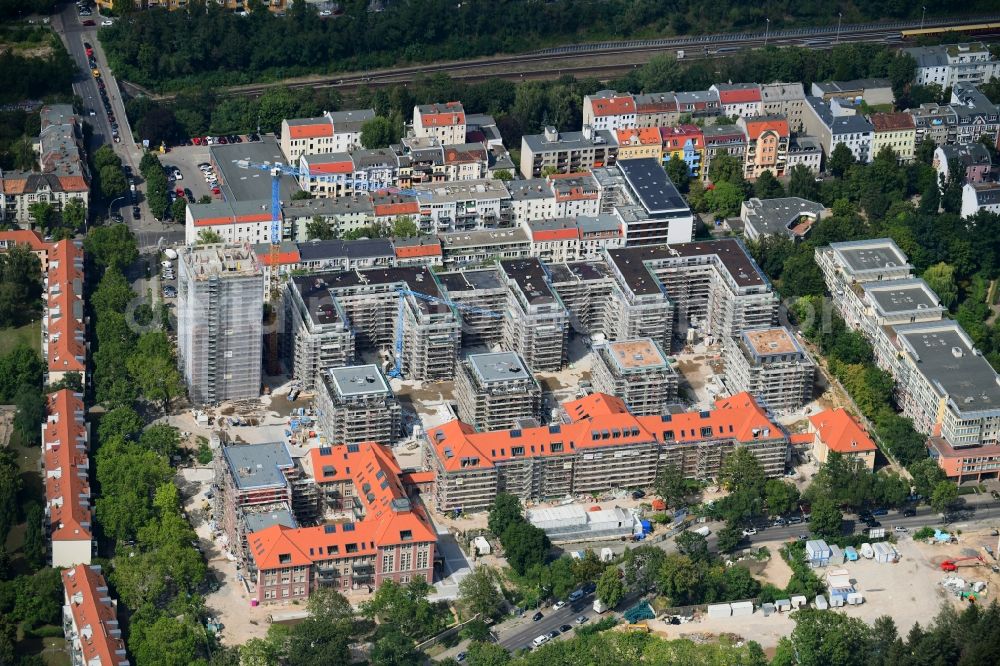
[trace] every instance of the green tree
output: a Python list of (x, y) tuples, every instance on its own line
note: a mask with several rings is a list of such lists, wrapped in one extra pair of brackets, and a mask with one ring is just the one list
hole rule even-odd
[(725, 592), (725, 598), (729, 600), (743, 600), (752, 598), (757, 596), (761, 589), (761, 583), (752, 576), (750, 572), (745, 566), (735, 565), (725, 569), (723, 575), (723, 580)]
[(138, 258), (137, 240), (126, 224), (114, 224), (116, 225), (91, 227), (84, 241), (84, 248), (100, 266), (113, 267), (120, 271), (128, 266)]
[(701, 581), (701, 571), (697, 564), (687, 556), (675, 554), (668, 554), (664, 559), (658, 577), (659, 591), (669, 597), (673, 605), (686, 605), (698, 598)]
[(521, 503), (517, 497), (508, 493), (498, 493), (489, 511), (488, 518), (488, 527), (493, 534), (499, 537), (513, 524), (524, 521)]
[[(37, 314), (41, 304), (42, 285), (41, 266), (39, 259), (27, 246), (18, 244), (0, 254), (0, 328), (23, 325)], [(10, 385), (9, 378), (0, 377), (0, 383)], [(11, 394), (6, 393), (8, 401)]]
[(179, 666), (183, 664), (202, 665), (207, 666), (204, 628), (200, 626), (197, 618), (192, 618), (186, 615), (174, 616), (147, 608), (132, 618), (129, 647), (137, 663), (153, 666)]
[(314, 195), (310, 192), (305, 190), (299, 190), (294, 192), (291, 198), (294, 201), (314, 199)]
[(469, 666), (507, 666), (510, 662), (512, 657), (509, 651), (505, 648), (497, 644), (478, 641), (474, 641), (469, 646), (467, 655), (467, 659)]
[(819, 498), (812, 504), (809, 522), (811, 531), (821, 538), (835, 539), (842, 534), (842, 526), (843, 518), (842, 514), (832, 500), (825, 498)]
[(955, 483), (947, 480), (937, 483), (932, 492), (930, 498), (930, 503), (933, 510), (942, 513), (947, 514), (955, 503), (958, 497), (958, 489)]
[(403, 239), (415, 237), (419, 235), (419, 228), (411, 216), (402, 216), (396, 218), (392, 225), (391, 236), (394, 238)]
[(427, 598), (432, 589), (428, 583), (422, 579), (418, 579), (404, 585), (400, 585), (391, 580), (383, 581), (372, 598), (361, 605), (362, 614), (371, 619), (378, 619), (380, 624), (393, 626), (410, 639), (420, 639), (434, 634), (444, 628), (445, 620), (446, 606), (430, 602)]
[(100, 185), (102, 197), (109, 201), (118, 197), (128, 191), (128, 184), (125, 178), (124, 174), (119, 166), (109, 166), (101, 167), (100, 173)]
[(47, 202), (36, 202), (29, 205), (28, 209), (30, 217), (38, 228), (46, 231), (53, 228), (57, 218), (55, 206)]
[(17, 510), (18, 504), (16, 500), (21, 484), (20, 471), (15, 456), (9, 448), (0, 449), (0, 544), (4, 543), (10, 530), (17, 522)]
[(765, 484), (765, 499), (768, 509), (769, 514), (775, 516), (788, 514), (794, 511), (798, 506), (800, 495), (798, 490), (794, 485), (779, 479), (769, 479)]
[(938, 296), (941, 302), (944, 306), (949, 308), (955, 304), (958, 298), (958, 287), (955, 280), (955, 270), (953, 266), (943, 262), (940, 262), (927, 268), (921, 276), (926, 281), (928, 285)]
[(423, 656), (415, 647), (413, 641), (397, 629), (394, 625), (381, 624), (376, 631), (370, 653), (371, 663), (376, 664), (390, 664), (394, 666), (418, 666), (426, 661)]
[(18, 394), (26, 387), (40, 389), (45, 366), (39, 354), (29, 346), (22, 342), (15, 346), (11, 351), (0, 357), (0, 400), (4, 403), (14, 402)]
[(24, 171), (30, 171), (35, 170), (38, 166), (38, 156), (32, 145), (32, 141), (26, 137), (22, 137), (14, 142), (10, 148), (10, 152), (13, 158), (14, 168)]
[(507, 560), (512, 569), (522, 575), (534, 564), (544, 564), (551, 544), (544, 531), (522, 520), (509, 525), (504, 532), (501, 538)]
[(843, 178), (849, 168), (854, 165), (854, 154), (844, 143), (838, 143), (830, 154), (830, 159), (827, 167), (833, 175), (839, 178)]
[(818, 201), (820, 194), (819, 187), (814, 174), (808, 167), (802, 164), (798, 164), (789, 169), (789, 176), (788, 195), (794, 197), (800, 197), (812, 201)]
[(789, 637), (781, 639), (772, 666), (786, 666), (812, 664), (828, 666), (852, 666), (858, 663), (859, 655), (871, 656), (871, 628), (860, 619), (837, 613), (829, 613), (812, 609), (804, 609), (795, 614), (796, 626)]
[(767, 170), (762, 173), (756, 180), (753, 185), (754, 194), (757, 198), (764, 199), (779, 198), (785, 196), (784, 188), (780, 182), (774, 176), (771, 171)]
[(134, 438), (140, 434), (145, 423), (135, 410), (130, 407), (120, 407), (103, 414), (98, 427), (98, 435), (101, 442), (118, 438), (128, 439)]
[(103, 144), (94, 152), (92, 157), (95, 167), (99, 171), (109, 166), (121, 169), (122, 163), (121, 158), (116, 154), (110, 144)]
[(743, 539), (741, 528), (734, 522), (730, 521), (723, 528), (718, 531), (717, 538), (717, 546), (721, 552), (728, 553), (735, 551)]
[(913, 489), (915, 493), (925, 498), (930, 498), (934, 490), (939, 483), (945, 481), (947, 477), (944, 472), (934, 459), (926, 457), (910, 465), (908, 470), (913, 480)]
[(222, 243), (223, 239), (218, 233), (208, 229), (202, 229), (197, 236), (197, 245)]
[(335, 591), (322, 589), (311, 594), (309, 600), (310, 616), (291, 630), (287, 648), (287, 661), (298, 666), (325, 666), (329, 664), (345, 664), (351, 661), (349, 646), (355, 639), (355, 624), (353, 611), (348, 600)]
[(678, 188), (683, 193), (687, 193), (690, 180), (690, 169), (687, 163), (678, 154), (673, 154), (665, 166), (666, 173), (670, 179)]
[(73, 197), (67, 201), (62, 210), (62, 217), (63, 223), (75, 230), (83, 226), (86, 219), (86, 209), (81, 199)]
[(177, 197), (170, 207), (171, 217), (175, 222), (183, 223), (186, 219), (187, 200), (183, 197)]
[(709, 551), (706, 537), (694, 531), (686, 530), (680, 534), (674, 539), (679, 553), (687, 556), (692, 560), (696, 562), (708, 562), (711, 558)]
[(710, 211), (718, 217), (733, 217), (738, 215), (745, 195), (743, 188), (738, 185), (724, 181), (715, 184), (714, 188), (705, 192), (705, 201)]
[(13, 427), (20, 437), (21, 441), (25, 446), (38, 445), (41, 437), (39, 425), (44, 419), (46, 410), (44, 397), (37, 387), (22, 385), (14, 398), (14, 403), (16, 407), (16, 411), (13, 422)]
[(402, 128), (395, 123), (392, 119), (380, 116), (376, 117), (368, 121), (362, 126), (361, 137), (362, 146), (367, 149), (387, 148), (390, 145), (399, 141), (402, 135)]
[(742, 191), (744, 187), (745, 181), (743, 174), (743, 164), (741, 160), (727, 152), (716, 155), (712, 160), (709, 169), (709, 179), (713, 184), (728, 183), (735, 185)]
[(559, 170), (555, 166), (551, 165), (546, 165), (541, 169), (540, 175), (542, 178), (546, 178), (551, 175), (558, 174)]
[(625, 582), (629, 587), (644, 593), (649, 591), (656, 582), (666, 554), (662, 549), (652, 545), (642, 545), (633, 549), (626, 549), (622, 562), (622, 568), (625, 573)]
[(661, 467), (655, 483), (655, 491), (669, 507), (676, 508), (684, 506), (693, 498), (697, 497), (700, 492), (700, 484), (696, 481), (685, 478), (682, 471), (676, 465), (666, 464)]
[(756, 457), (748, 447), (738, 447), (727, 456), (723, 464), (720, 474), (720, 481), (730, 492), (737, 492), (746, 491), (755, 495), (762, 496), (765, 488), (765, 477), (763, 468)]
[(514, 177), (510, 170), (504, 169), (500, 169), (495, 171), (493, 175), (495, 179), (500, 180), (505, 182), (512, 181)]
[(155, 424), (150, 426), (143, 431), (139, 439), (140, 445), (161, 455), (169, 459), (178, 452), (180, 441), (180, 437), (177, 428), (166, 424)]
[(498, 619), (503, 613), (504, 599), (498, 587), (499, 578), (497, 571), (488, 565), (481, 564), (460, 581), (458, 601), (464, 617), (473, 617), (477, 615), (483, 618)]
[(626, 592), (622, 580), (622, 572), (615, 566), (608, 566), (597, 581), (596, 597), (609, 608), (615, 608), (625, 596)]
[(172, 355), (156, 355), (151, 357), (139, 355), (134, 355), (127, 363), (129, 373), (146, 399), (159, 405), (164, 414), (168, 414), (174, 399), (185, 394), (185, 384), (177, 368)]

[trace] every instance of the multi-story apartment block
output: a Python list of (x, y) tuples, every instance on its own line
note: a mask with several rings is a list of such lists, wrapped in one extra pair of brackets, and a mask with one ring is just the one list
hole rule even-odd
[(758, 458), (768, 477), (783, 473), (789, 450), (789, 437), (747, 393), (717, 401), (711, 411), (641, 416), (631, 414), (622, 399), (599, 392), (562, 405), (560, 420), (547, 426), (477, 433), (471, 426), (457, 420), (427, 430), (426, 466), (435, 472), (434, 501), (439, 511), (478, 511), (487, 509), (499, 492), (512, 493), (526, 501), (603, 492), (618, 488), (650, 487), (663, 465), (675, 465), (687, 478), (708, 479), (717, 477), (726, 457), (739, 446), (746, 447)]
[(876, 445), (854, 417), (842, 408), (824, 410), (809, 417), (809, 432), (814, 434), (812, 450), (817, 462), (821, 464), (826, 462), (831, 451), (843, 456), (860, 460), (867, 469), (873, 470), (877, 449)]
[(290, 240), (301, 242), (314, 241), (309, 236), (307, 226), (317, 217), (329, 224), (336, 234), (341, 237), (348, 233), (372, 225), (375, 221), (375, 211), (372, 195), (365, 193), (354, 195), (347, 195), (330, 198), (318, 197), (310, 199), (290, 201), (282, 205), (282, 221), (289, 229)]
[(470, 267), (493, 263), (499, 259), (516, 259), (531, 256), (531, 243), (524, 228), (508, 228), (488, 230), (446, 233), (438, 234), (442, 244), (443, 262), (448, 267)]
[(510, 194), (502, 180), (475, 180), (469, 181), (417, 185), (415, 189), (421, 193), (418, 197), (419, 216), (416, 220), (422, 232), (433, 233), (489, 228), (509, 225), (511, 221), (510, 206)]
[(560, 369), (566, 360), (568, 336), (568, 313), (557, 293), (551, 287), (549, 275), (544, 265), (536, 258), (519, 260), (504, 260), (499, 263), (499, 268), (508, 287), (507, 308), (503, 311), (504, 335), (501, 343), (504, 348), (518, 353), (527, 365), (535, 372)]
[(821, 204), (797, 197), (788, 197), (763, 200), (753, 197), (741, 204), (740, 218), (744, 225), (744, 233), (748, 240), (755, 241), (763, 236), (772, 235), (786, 236), (794, 240), (800, 240), (806, 236), (816, 222), (820, 220), (826, 208)]
[(321, 117), (290, 119), (282, 120), (280, 146), (288, 163), (295, 165), (303, 155), (338, 153), (349, 153), (361, 147), (361, 132), (364, 124), (376, 118), (373, 108), (333, 112), (325, 112)]
[(53, 244), (45, 241), (37, 230), (13, 229), (5, 231), (0, 231), (0, 254), (16, 246), (27, 246), (32, 253), (39, 259), (41, 271), (43, 275), (47, 273), (49, 252), (53, 248)]
[(748, 118), (764, 114), (764, 108), (761, 85), (753, 83), (744, 83), (742, 84), (715, 84), (709, 88), (718, 95), (721, 107), (722, 115), (730, 117), (744, 117)]
[(78, 374), (85, 384), (87, 367), (87, 344), (86, 335), (87, 321), (84, 310), (84, 254), (81, 241), (68, 239), (54, 243), (50, 248), (46, 276), (47, 280), (42, 321), (41, 351), (46, 363), (45, 383), (56, 383), (70, 373)]
[(893, 105), (895, 101), (891, 81), (883, 78), (876, 79), (862, 79), (846, 81), (813, 82), (811, 88), (811, 95), (820, 98), (824, 101), (841, 100), (852, 106), (862, 100), (869, 106), (878, 106)]
[(856, 114), (854, 109), (840, 105), (836, 99), (828, 103), (817, 97), (808, 97), (803, 118), (804, 127), (809, 134), (820, 139), (826, 158), (830, 156), (837, 145), (842, 143), (850, 149), (853, 156), (859, 163), (869, 163), (873, 157), (872, 150), (874, 128), (870, 122), (862, 116)]
[[(971, 144), (938, 146), (935, 150), (932, 165), (935, 169), (938, 181), (947, 183), (952, 177), (958, 178), (969, 184), (975, 184), (987, 182), (992, 168), (992, 163), (990, 150), (980, 142)], [(952, 160), (957, 160), (959, 173), (952, 175), (951, 170)]]
[(304, 527), (290, 527), (277, 523), (249, 535), (249, 579), (254, 597), (261, 603), (289, 602), (300, 603), (322, 587), (345, 592), (361, 589), (372, 591), (388, 579), (403, 585), (419, 578), (432, 583), (437, 533), (420, 502), (411, 499), (412, 484), (420, 482), (427, 475), (403, 474), (388, 447), (369, 442), (335, 447), (324, 447), (311, 450), (308, 460), (316, 487), (329, 506), (348, 513), (347, 518)]
[(676, 401), (679, 381), (677, 372), (658, 344), (650, 338), (606, 342), (594, 347), (594, 363), (592, 379), (595, 392), (618, 396), (625, 402), (631, 414), (638, 416), (647, 416), (665, 414), (667, 406)]
[(952, 87), (951, 106), (957, 116), (957, 124), (954, 142), (960, 144), (967, 144), (979, 141), (981, 137), (985, 137), (995, 144), (1000, 136), (1000, 109), (970, 83), (957, 83)]
[(430, 137), (437, 138), (441, 144), (465, 144), (467, 127), (465, 112), (461, 102), (452, 102), (415, 106), (413, 117), (413, 131), (416, 137)]
[(896, 154), (900, 162), (907, 163), (912, 161), (915, 153), (916, 127), (912, 114), (901, 112), (898, 113), (872, 113), (869, 119), (873, 127), (873, 137), (871, 153), (873, 158), (879, 154), (883, 148), (891, 148)]
[(90, 175), (83, 153), (82, 122), (70, 105), (56, 104), (42, 107), (40, 114), (41, 132), (32, 146), (38, 156), (38, 170), (0, 172), (0, 220), (27, 225), (34, 222), (30, 209), (33, 203), (49, 203), (59, 210), (70, 200), (77, 199), (85, 208), (89, 206)]
[(188, 386), (190, 400), (196, 404), (212, 403), (258, 396), (261, 388), (262, 328), (264, 283), (262, 269), (253, 251), (247, 246), (231, 246), (216, 244), (182, 248), (178, 263), (178, 364)]
[(522, 358), (515, 352), (498, 352), (492, 353), (470, 354), (456, 372), (455, 393), (459, 418), (481, 431), (488, 431), (516, 428), (531, 422), (537, 424), (541, 408), (541, 388)]
[(754, 180), (765, 171), (770, 171), (776, 178), (785, 175), (787, 168), (787, 158), (790, 136), (788, 123), (785, 118), (778, 116), (759, 116), (751, 118), (738, 118), (737, 125), (744, 133), (746, 144), (744, 159), (744, 175), (747, 180)]
[(724, 342), (725, 382), (732, 393), (748, 392), (762, 404), (772, 410), (794, 410), (811, 400), (814, 382), (815, 366), (812, 360), (786, 327), (745, 330), (737, 337), (726, 338)]
[(630, 128), (616, 130), (616, 138), (618, 145), (618, 159), (649, 158), (659, 158), (661, 154), (662, 142), (659, 128)]
[(661, 161), (657, 159), (645, 158), (618, 161), (614, 167), (597, 169), (592, 172), (597, 181), (600, 193), (601, 213), (613, 214), (621, 220), (627, 245), (639, 245), (688, 242), (693, 237), (694, 219), (692, 211), (664, 170)]
[(532, 220), (554, 219), (584, 215), (594, 216), (600, 212), (600, 191), (594, 176), (588, 172), (564, 174), (552, 174), (544, 179), (538, 178), (510, 181), (507, 185), (510, 196), (511, 221), (522, 225)]
[(962, 200), (960, 213), (963, 218), (969, 218), (982, 211), (993, 213), (1000, 213), (1000, 183), (989, 183), (965, 184), (962, 191)]
[(783, 116), (787, 119), (791, 132), (798, 133), (803, 130), (803, 116), (805, 104), (805, 92), (802, 83), (787, 83), (778, 82), (761, 85), (762, 111), (763, 115), (772, 115)]
[(402, 410), (387, 381), (375, 364), (329, 368), (321, 373), (321, 381), (317, 387), (315, 403), (320, 427), (327, 441), (336, 444), (355, 444), (363, 442), (374, 442), (391, 445), (399, 439), (402, 423)]
[(678, 110), (682, 115), (689, 114), (695, 119), (702, 119), (713, 118), (721, 113), (721, 106), (718, 93), (712, 90), (697, 91), (677, 92), (676, 97)]
[(635, 128), (637, 124), (637, 112), (635, 99), (629, 93), (619, 94), (613, 90), (605, 90), (584, 97), (583, 104), (583, 124), (591, 127), (596, 131), (607, 131), (615, 134), (618, 130)]
[[(664, 164), (676, 156), (688, 165), (688, 175), (693, 178), (697, 177), (701, 174), (705, 143), (705, 137), (702, 129), (695, 125), (688, 124), (677, 126), (660, 128), (660, 137), (662, 145), (662, 160)], [(624, 159), (620, 153), (618, 159)]]
[(543, 172), (570, 173), (614, 165), (619, 148), (613, 134), (606, 130), (595, 130), (589, 125), (584, 125), (581, 132), (559, 132), (553, 127), (547, 125), (541, 135), (525, 135), (521, 138), (520, 169), (523, 178), (537, 178), (542, 176)]
[(440, 239), (435, 236), (417, 236), (410, 238), (397, 238), (392, 242), (396, 266), (439, 266), (443, 264), (443, 251)]
[(64, 594), (62, 614), (64, 635), (70, 649), (71, 663), (75, 665), (99, 666), (130, 666), (125, 641), (117, 616), (117, 601), (110, 596), (109, 588), (99, 565), (80, 564), (61, 572)]
[(957, 135), (958, 115), (950, 105), (942, 105), (934, 103), (926, 103), (908, 111), (914, 118), (916, 130), (916, 143), (919, 144), (926, 140), (930, 140), (939, 146), (954, 143)]
[(700, 171), (702, 180), (706, 183), (709, 179), (709, 173), (713, 159), (718, 155), (727, 154), (736, 158), (740, 163), (744, 163), (747, 142), (746, 137), (742, 130), (735, 125), (710, 125), (702, 129), (704, 141), (704, 153)]
[(633, 97), (636, 109), (636, 128), (656, 128), (675, 125), (679, 123), (681, 114), (678, 108), (676, 96), (673, 92), (638, 94)]
[(46, 502), (45, 511), (48, 529), (46, 533), (51, 544), (51, 563), (53, 567), (70, 567), (80, 564), (90, 564), (97, 544), (93, 535), (93, 512), (88, 475), (90, 467), (88, 446), (89, 428), (85, 421), (85, 413), (82, 395), (74, 393), (68, 388), (47, 395), (47, 417), (42, 426), (43, 467)]
[(920, 85), (936, 84), (944, 90), (960, 83), (966, 83), (977, 85), (988, 82), (995, 77), (1000, 77), (1000, 61), (993, 57), (986, 45), (981, 42), (908, 48), (903, 50), (917, 61), (915, 84)]
[(625, 236), (621, 219), (612, 214), (598, 214), (593, 216), (585, 215), (578, 215), (575, 220), (580, 232), (578, 259), (583, 260), (596, 259), (602, 255), (605, 248), (611, 249), (625, 246)]
[(555, 219), (533, 220), (523, 223), (522, 227), (528, 235), (531, 255), (547, 263), (570, 261), (576, 260), (580, 254), (580, 228), (575, 218), (559, 218)]

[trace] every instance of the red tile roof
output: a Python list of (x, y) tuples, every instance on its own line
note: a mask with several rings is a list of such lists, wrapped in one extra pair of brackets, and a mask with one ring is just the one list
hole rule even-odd
[(354, 172), (354, 165), (352, 160), (348, 159), (346, 160), (321, 162), (308, 164), (309, 175), (330, 174), (349, 174)]
[(0, 246), (5, 246), (25, 244), (29, 246), (34, 251), (47, 251), (52, 248), (52, 244), (45, 242), (41, 234), (33, 230), (14, 229), (16, 230), (0, 231)]
[(641, 129), (620, 129), (616, 131), (618, 144), (623, 146), (646, 145), (653, 145), (660, 146), (662, 141), (660, 130), (657, 128), (645, 128)]
[(831, 451), (842, 453), (855, 453), (877, 450), (876, 445), (857, 421), (842, 408), (830, 409), (808, 417), (819, 438)]
[[(660, 416), (633, 416), (619, 397), (597, 393), (562, 405), (571, 422), (561, 426), (557, 432), (552, 432), (548, 426), (479, 433), (471, 426), (456, 419), (427, 431), (427, 438), (437, 457), (447, 470), (491, 467), (497, 462), (514, 458), (512, 447), (523, 447), (525, 456), (571, 455), (580, 450), (647, 442), (658, 442), (662, 444), (696, 442), (716, 439), (746, 442), (759, 438), (759, 433), (768, 430), (778, 437), (786, 437), (780, 426), (770, 421), (766, 413), (747, 392), (729, 398), (717, 400), (714, 409), (708, 412), (691, 412), (671, 415), (670, 422), (664, 422)], [(616, 430), (622, 434), (613, 440), (595, 439), (594, 432)], [(563, 443), (562, 451), (552, 452), (552, 443)], [(705, 428), (711, 428), (712, 435), (702, 434)], [(665, 439), (667, 431), (672, 431), (672, 439)]]
[[(301, 259), (297, 249), (279, 252), (275, 263), (279, 265), (290, 265), (299, 263)], [(258, 259), (262, 265), (268, 266), (272, 265), (272, 255), (269, 251), (256, 254)]]
[(616, 96), (609, 98), (591, 98), (591, 104), (594, 117), (635, 114), (636, 110), (635, 102), (633, 96)]
[(464, 110), (461, 102), (454, 101), (443, 104), (436, 104), (419, 107), (419, 113), (423, 127), (442, 127), (458, 125), (462, 125), (466, 122)]
[(721, 104), (738, 104), (758, 102), (762, 101), (761, 91), (759, 87), (744, 87), (746, 88), (724, 89), (720, 89), (718, 92)]
[(303, 139), (310, 138), (329, 137), (333, 136), (333, 127), (329, 120), (325, 118), (319, 123), (305, 125), (294, 125), (289, 127), (289, 138), (294, 139)]
[(69, 389), (64, 389), (48, 395), (48, 416), (43, 426), (43, 459), (45, 470), (45, 490), (53, 541), (88, 541), (92, 539), (91, 525), (92, 517), (88, 476), (89, 464), (83, 402), (80, 396)]
[(764, 133), (770, 131), (776, 132), (780, 136), (786, 137), (789, 136), (789, 128), (787, 120), (774, 118), (760, 120), (748, 119), (746, 122), (746, 128), (747, 134), (751, 140), (756, 140)]
[(870, 115), (870, 120), (873, 125), (876, 132), (907, 130), (908, 129), (915, 129), (915, 122), (913, 117), (910, 113), (902, 112), (897, 113), (875, 113)]
[(116, 607), (110, 596), (107, 583), (97, 566), (79, 565), (61, 572), (67, 606), (72, 616), (77, 633), (76, 641), (83, 654), (83, 663), (90, 665), (111, 666), (129, 664), (117, 617)]
[[(314, 527), (296, 528), (275, 525), (249, 535), (249, 550), (258, 568), (262, 570), (291, 566), (305, 566), (317, 561), (377, 554), (377, 548), (405, 543), (424, 543), (437, 541), (435, 531), (421, 506), (410, 501), (400, 479), (401, 471), (390, 450), (379, 444), (371, 442), (359, 444), (356, 451), (344, 447), (328, 447), (310, 450), (309, 456), (317, 483), (351, 481), (354, 487), (356, 499), (364, 508), (364, 518), (359, 522), (338, 524), (330, 523)], [(356, 544), (357, 552), (347, 552), (347, 544)]]
[(422, 243), (418, 245), (397, 246), (394, 248), (397, 258), (437, 257), (442, 255), (442, 249), (439, 241), (431, 243)]
[(84, 372), (86, 351), (84, 342), (85, 328), (83, 321), (83, 250), (72, 240), (64, 240), (56, 243), (49, 255), (48, 272), (48, 292), (46, 316), (48, 320), (48, 372)]
[(419, 205), (416, 199), (412, 197), (392, 195), (387, 196), (383, 193), (377, 193), (374, 199), (374, 213), (376, 217), (409, 215), (418, 215), (420, 211)]

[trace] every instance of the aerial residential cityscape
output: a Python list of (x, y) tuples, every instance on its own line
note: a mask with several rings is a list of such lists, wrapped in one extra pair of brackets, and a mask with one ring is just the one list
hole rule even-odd
[(0, 361), (0, 664), (95, 666), (686, 664), (896, 666), (1000, 663), (1000, 220), (1000, 17), (986, 0), (915, 7), (874, 2), (756, 6), (731, 0), (710, 7), (608, 0), (438, 4), (416, 0), (30, 0), (0, 4)]

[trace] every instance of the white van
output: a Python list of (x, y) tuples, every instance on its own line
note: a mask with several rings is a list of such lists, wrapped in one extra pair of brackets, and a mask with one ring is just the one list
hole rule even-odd
[(537, 648), (546, 643), (550, 640), (548, 635), (541, 635), (532, 640), (532, 644), (533, 648)]

